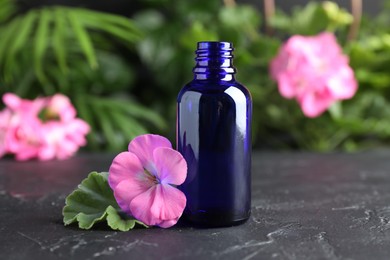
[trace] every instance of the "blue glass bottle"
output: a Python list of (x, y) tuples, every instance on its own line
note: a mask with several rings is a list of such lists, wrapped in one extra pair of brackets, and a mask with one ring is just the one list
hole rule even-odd
[(187, 204), (184, 213), (184, 218), (195, 224), (203, 226), (228, 226), (243, 223), (249, 218), (251, 205), (251, 129), (252, 103), (249, 91), (242, 85), (235, 80), (236, 70), (233, 66), (233, 45), (228, 42), (198, 42), (196, 56), (196, 65), (193, 70), (195, 78), (181, 89), (177, 99), (177, 147), (187, 161), (188, 167), (188, 173), (186, 181), (178, 187), (186, 194)]

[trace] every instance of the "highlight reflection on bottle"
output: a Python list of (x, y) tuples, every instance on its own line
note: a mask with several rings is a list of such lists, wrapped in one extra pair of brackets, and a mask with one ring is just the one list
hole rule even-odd
[(236, 81), (234, 75), (236, 71), (232, 64), (233, 54), (233, 47), (231, 43), (225, 42), (198, 42), (196, 65), (193, 70), (195, 78), (181, 89), (177, 99), (177, 150), (182, 153), (188, 164), (188, 172), (186, 182), (179, 187), (187, 196), (187, 205), (183, 216), (188, 220), (197, 224), (211, 226), (225, 226), (239, 224), (248, 219), (250, 215), (251, 199), (251, 129), (252, 103), (250, 93), (246, 88)]

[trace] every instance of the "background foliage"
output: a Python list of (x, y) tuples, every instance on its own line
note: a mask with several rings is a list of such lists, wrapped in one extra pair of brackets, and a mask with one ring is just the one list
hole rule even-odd
[[(39, 95), (51, 95), (58, 92), (68, 95), (76, 106), (79, 116), (88, 121), (93, 130), (89, 137), (89, 149), (123, 150), (130, 139), (139, 134), (149, 132), (163, 134), (174, 140), (176, 96), (181, 87), (192, 78), (193, 52), (197, 41), (208, 40), (232, 41), (236, 47), (234, 64), (238, 69), (238, 80), (250, 89), (254, 103), (254, 133), (255, 147), (270, 149), (299, 149), (323, 151), (338, 150), (354, 150), (387, 145), (390, 139), (390, 73), (390, 19), (387, 14), (390, 10), (390, 3), (383, 7), (383, 13), (374, 18), (363, 18), (357, 39), (348, 39), (348, 31), (354, 19), (350, 13), (331, 2), (318, 3), (310, 2), (305, 6), (298, 6), (289, 15), (278, 11), (270, 22), (273, 28), (273, 34), (264, 33), (264, 19), (255, 7), (227, 1), (211, 0), (186, 1), (172, 0), (144, 0), (130, 18), (77, 7), (55, 6), (43, 6), (22, 13), (17, 1), (0, 0), (0, 95), (6, 92), (14, 92), (26, 98), (34, 98)], [(354, 69), (359, 82), (359, 91), (353, 99), (334, 105), (328, 112), (315, 119), (305, 118), (295, 101), (283, 99), (279, 94), (275, 83), (269, 79), (268, 65), (282, 43), (292, 34), (313, 35), (325, 30), (335, 32), (346, 53), (350, 56), (350, 64)]]

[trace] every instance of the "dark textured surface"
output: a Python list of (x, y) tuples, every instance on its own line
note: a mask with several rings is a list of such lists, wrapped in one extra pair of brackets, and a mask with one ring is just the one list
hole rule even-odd
[(65, 197), (91, 170), (106, 171), (113, 157), (109, 155), (83, 155), (63, 162), (31, 162), (19, 163), (6, 159), (0, 160), (0, 259), (103, 259), (107, 258), (124, 259), (330, 259), (390, 259), (390, 151), (377, 151), (357, 154), (255, 153), (253, 157), (253, 184), (252, 215), (248, 222), (239, 226), (227, 228), (199, 229), (186, 226), (182, 224), (166, 230), (157, 228), (133, 230), (125, 233), (110, 231), (102, 229), (90, 231), (80, 230), (74, 227), (63, 227), (61, 212)]

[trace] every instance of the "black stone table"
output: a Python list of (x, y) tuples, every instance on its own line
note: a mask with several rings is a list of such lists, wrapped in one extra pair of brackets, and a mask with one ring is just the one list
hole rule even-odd
[(102, 229), (89, 231), (63, 226), (61, 212), (66, 195), (92, 170), (107, 171), (113, 156), (100, 154), (80, 155), (70, 160), (51, 162), (16, 162), (10, 159), (0, 159), (0, 259), (198, 259), (365, 259), (390, 259), (390, 150), (349, 154), (271, 153), (253, 153), (253, 183), (252, 216), (246, 223), (240, 226), (225, 228), (199, 229), (186, 226), (182, 224), (169, 229), (152, 228), (148, 229), (137, 229), (127, 232), (118, 232)]

